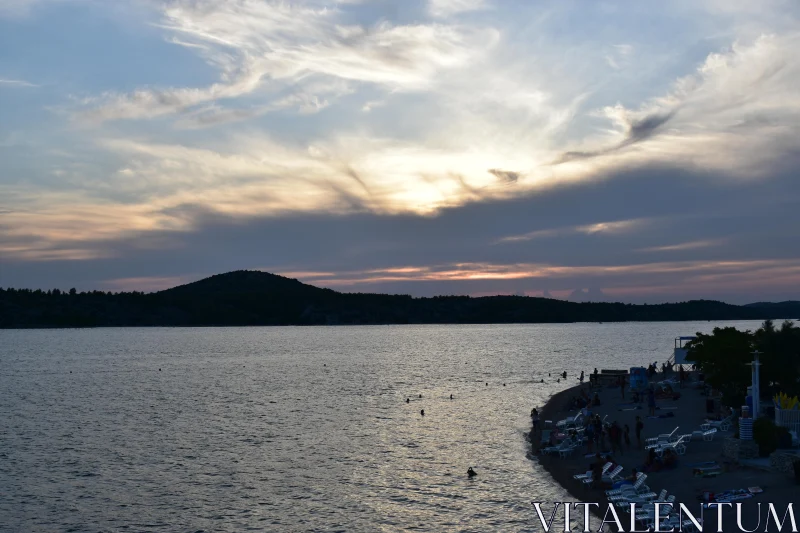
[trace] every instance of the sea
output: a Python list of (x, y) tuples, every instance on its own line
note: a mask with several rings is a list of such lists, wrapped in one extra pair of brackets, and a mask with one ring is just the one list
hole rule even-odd
[[(575, 384), (581, 370), (623, 368), (668, 360), (675, 338), (726, 326), (755, 330), (759, 321), (728, 322), (594, 323), (531, 325), (405, 325), (349, 327), (146, 328), (0, 330), (0, 532), (396, 532), (500, 532), (543, 531), (532, 501), (567, 501), (571, 499), (529, 455), (530, 409), (543, 406), (551, 395)], [(479, 474), (470, 480), (465, 472), (470, 466)]]

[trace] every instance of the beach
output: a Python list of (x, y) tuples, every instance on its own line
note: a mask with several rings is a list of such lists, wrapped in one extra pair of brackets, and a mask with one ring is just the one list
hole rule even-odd
[[(735, 508), (724, 508), (722, 516), (726, 530), (737, 531), (741, 529), (764, 531), (766, 516), (766, 503), (773, 503), (781, 516), (789, 503), (800, 501), (800, 488), (792, 476), (759, 468), (744, 466), (723, 457), (723, 442), (734, 435), (735, 426), (726, 432), (717, 432), (712, 441), (705, 441), (699, 436), (690, 441), (685, 455), (679, 456), (677, 466), (671, 469), (647, 473), (646, 484), (656, 493), (664, 489), (696, 514), (700, 512), (700, 496), (706, 491), (718, 493), (728, 490), (759, 487), (764, 491), (742, 501), (742, 528), (737, 526)], [(614, 460), (624, 467), (622, 475), (628, 476), (634, 468), (641, 472), (646, 456), (645, 449), (636, 449), (635, 420), (637, 415), (643, 419), (642, 441), (660, 434), (669, 434), (677, 427), (676, 435), (690, 434), (698, 429), (708, 415), (705, 408), (706, 400), (700, 389), (688, 386), (674, 389), (681, 395), (678, 399), (657, 399), (656, 415), (673, 415), (665, 418), (647, 418), (648, 412), (646, 399), (640, 406), (630, 403), (631, 392), (626, 388), (623, 400), (619, 386), (594, 388), (591, 393), (598, 392), (602, 403), (591, 410), (609, 423), (617, 421), (622, 428), (627, 423), (631, 429), (631, 448), (623, 447), (623, 454), (614, 454)], [(607, 501), (604, 490), (590, 488), (574, 478), (575, 474), (586, 473), (595, 456), (588, 456), (585, 445), (564, 459), (555, 455), (538, 455), (537, 459), (545, 470), (577, 501), (599, 503), (604, 515)], [(580, 384), (553, 395), (540, 411), (542, 425), (546, 419), (555, 423), (579, 412), (569, 408), (571, 398), (579, 395), (581, 387), (589, 389), (589, 384)], [(713, 461), (720, 465), (722, 472), (715, 477), (695, 477), (693, 465)], [(705, 531), (717, 531), (716, 509), (705, 510)], [(539, 437), (532, 437), (532, 453), (536, 454)], [(627, 528), (628, 514), (621, 510), (623, 525)], [(757, 503), (765, 504), (759, 514)], [(659, 373), (655, 380), (665, 379)], [(602, 451), (610, 451), (607, 443)], [(776, 527), (771, 523), (771, 531)]]

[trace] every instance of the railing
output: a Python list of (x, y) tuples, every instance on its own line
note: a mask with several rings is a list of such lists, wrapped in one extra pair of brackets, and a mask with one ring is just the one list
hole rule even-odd
[(779, 426), (783, 426), (799, 435), (800, 435), (800, 410), (790, 410), (775, 408), (775, 423)]

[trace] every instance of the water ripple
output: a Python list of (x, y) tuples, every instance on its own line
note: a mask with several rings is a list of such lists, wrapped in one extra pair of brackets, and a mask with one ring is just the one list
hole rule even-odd
[[(707, 330), (720, 323), (672, 323), (668, 324), (596, 324), (504, 326), (390, 326), (326, 328), (182, 328), (0, 331), (0, 532), (102, 532), (379, 531), (540, 531), (530, 500), (564, 499), (565, 495), (525, 453), (529, 410), (566, 385), (547, 376), (567, 370), (571, 377), (596, 366), (627, 367), (643, 354), (665, 360), (676, 336)], [(472, 465), (480, 475), (471, 481), (463, 474)], [(754, 330), (758, 323), (735, 323)]]

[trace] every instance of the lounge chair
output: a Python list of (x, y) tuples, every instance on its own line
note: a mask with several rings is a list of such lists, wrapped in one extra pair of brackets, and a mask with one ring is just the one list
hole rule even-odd
[(614, 502), (617, 507), (627, 508), (630, 513), (630, 503), (643, 504), (658, 502), (664, 502), (667, 495), (667, 490), (665, 488), (658, 494), (651, 491), (642, 493), (631, 494), (630, 492), (621, 494), (622, 495), (609, 497), (610, 501)]
[(712, 429), (705, 431), (702, 433), (702, 437), (704, 441), (713, 441), (714, 436), (717, 432), (717, 428), (712, 428)]
[(569, 445), (562, 448), (558, 450), (559, 457), (564, 458), (573, 453), (574, 451), (582, 446), (582, 443), (572, 440)]
[(661, 434), (656, 437), (647, 438), (645, 442), (648, 444), (653, 444), (659, 442), (666, 441), (670, 441), (673, 437), (679, 428), (678, 426), (669, 434)]
[(701, 428), (704, 432), (712, 428), (715, 428), (721, 431), (729, 431), (733, 423), (736, 413), (734, 410), (729, 416), (721, 420), (717, 421), (710, 420), (706, 420), (704, 424), (701, 424)]
[(715, 428), (711, 428), (706, 430), (699, 429), (692, 432), (692, 440), (697, 440), (701, 439), (705, 441), (712, 441), (715, 435), (719, 431)]
[(686, 452), (687, 442), (691, 439), (692, 435), (687, 433), (686, 435), (682, 435), (676, 440), (666, 443), (664, 443), (655, 449), (655, 451), (658, 456), (662, 456), (666, 450), (671, 449), (679, 455), (684, 455)]
[[(612, 489), (605, 492), (606, 496), (610, 498), (611, 497), (618, 496), (626, 492), (634, 494), (638, 494), (640, 490), (644, 486), (644, 482), (648, 476), (646, 474), (639, 472), (637, 475), (637, 479), (633, 485), (624, 485), (617, 489)], [(622, 467), (618, 466), (620, 470), (621, 472)], [(649, 489), (646, 491), (649, 492)]]
[[(588, 470), (585, 474), (577, 474), (573, 476), (574, 479), (582, 481), (586, 479), (591, 479), (593, 475), (592, 470)], [(604, 476), (610, 468), (613, 463), (607, 461), (603, 467), (602, 473)]]
[(578, 421), (583, 418), (583, 414), (579, 412), (579, 413), (572, 417), (568, 417), (565, 419), (561, 420), (556, 423), (556, 428), (567, 429), (576, 426)]
[(540, 451), (545, 454), (557, 453), (566, 448), (573, 446), (573, 442), (569, 437), (557, 445), (544, 448)]

